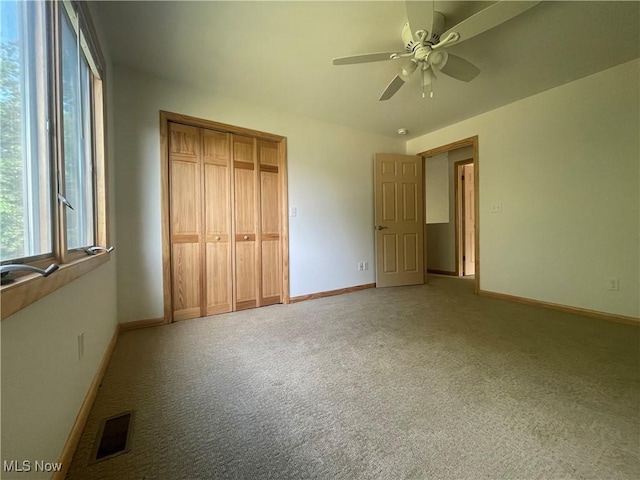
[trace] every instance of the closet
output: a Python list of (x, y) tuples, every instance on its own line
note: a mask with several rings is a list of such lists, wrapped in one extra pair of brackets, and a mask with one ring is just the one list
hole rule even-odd
[[(165, 114), (167, 177), (168, 262), (170, 281), (165, 280), (165, 316), (175, 321), (287, 302), (288, 298), (286, 230), (285, 138), (231, 126), (193, 119), (173, 114)], [(179, 117), (179, 121), (172, 121), (171, 116)], [(171, 298), (166, 298), (168, 286)]]

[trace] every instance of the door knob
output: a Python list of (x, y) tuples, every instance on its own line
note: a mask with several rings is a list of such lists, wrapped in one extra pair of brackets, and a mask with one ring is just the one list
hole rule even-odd
[(383, 226), (377, 226), (375, 227), (377, 230), (381, 230), (386, 229), (389, 227)]
[(246, 235), (244, 235), (243, 238), (244, 240), (248, 240), (249, 237)]

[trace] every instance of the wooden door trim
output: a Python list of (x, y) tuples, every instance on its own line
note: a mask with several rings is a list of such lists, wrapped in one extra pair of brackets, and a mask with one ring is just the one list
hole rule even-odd
[(463, 231), (462, 224), (462, 210), (464, 206), (461, 201), (462, 197), (460, 187), (460, 177), (459, 168), (465, 165), (474, 165), (473, 158), (460, 161), (454, 163), (454, 175), (455, 173), (454, 184), (455, 210), (455, 276), (462, 276), (463, 272), (461, 265), (463, 253), (463, 246), (462, 235)]
[(164, 323), (171, 323), (173, 319), (172, 310), (172, 288), (170, 227), (169, 208), (170, 201), (169, 194), (169, 117), (162, 110), (160, 113), (160, 138), (161, 180), (161, 217), (162, 255), (163, 293), (163, 315)]
[[(473, 151), (474, 177), (474, 202), (475, 224), (475, 273), (474, 280), (475, 284), (474, 289), (475, 294), (479, 294), (480, 290), (480, 235), (479, 194), (479, 179), (480, 175), (479, 160), (479, 138), (477, 135), (444, 145), (418, 153), (423, 159), (464, 147), (471, 146)], [(426, 208), (424, 221), (426, 226)], [(426, 248), (426, 234), (425, 236), (425, 250)]]
[(282, 137), (279, 153), (281, 200), (281, 210), (280, 235), (282, 259), (281, 258), (282, 268), (282, 304), (290, 304), (290, 297), (289, 254), (289, 242), (288, 185), (287, 139)]
[[(160, 124), (160, 147), (161, 201), (162, 270), (163, 280), (163, 310), (164, 324), (173, 322), (171, 255), (169, 207), (170, 202), (169, 193), (169, 123), (171, 122), (228, 133), (262, 139), (278, 143), (279, 147), (281, 174), (280, 186), (282, 194), (281, 209), (281, 224), (282, 278), (282, 304), (290, 304), (289, 279), (289, 244), (288, 207), (287, 154), (287, 137), (218, 122), (161, 110), (159, 114)], [(229, 168), (233, 170), (233, 162)], [(235, 194), (232, 189), (231, 194)]]
[(163, 117), (168, 121), (201, 128), (205, 128), (225, 133), (229, 133), (242, 136), (268, 140), (279, 143), (283, 141), (286, 137), (274, 134), (259, 131), (222, 123), (185, 115), (164, 111), (160, 111), (161, 121), (162, 122)]
[(477, 145), (478, 140), (478, 136), (473, 136), (431, 149), (421, 152), (416, 155), (426, 157), (431, 157), (442, 153), (446, 153), (450, 151), (468, 146), (472, 146)]

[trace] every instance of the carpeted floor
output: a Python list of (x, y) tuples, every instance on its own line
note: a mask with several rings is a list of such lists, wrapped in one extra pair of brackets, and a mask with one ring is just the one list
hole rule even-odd
[[(284, 306), (275, 306), (122, 333), (69, 473), (68, 480), (105, 479), (264, 479), (640, 479), (640, 328), (472, 295), (470, 282), (453, 278), (432, 277), (428, 286), (375, 289)], [(131, 452), (99, 463), (88, 464), (100, 419), (128, 410), (135, 410)]]

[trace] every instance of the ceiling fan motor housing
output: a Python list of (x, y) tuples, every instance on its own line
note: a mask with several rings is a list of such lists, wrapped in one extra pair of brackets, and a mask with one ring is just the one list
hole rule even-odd
[[(439, 12), (433, 12), (433, 31), (430, 33), (430, 37), (425, 42), (433, 45), (438, 43), (440, 39), (440, 35), (444, 32), (445, 20), (444, 15)], [(415, 33), (410, 31), (409, 23), (406, 21), (402, 28), (401, 35), (402, 41), (405, 46), (405, 50), (409, 53), (413, 52), (418, 45), (420, 45), (419, 41), (413, 37)]]

